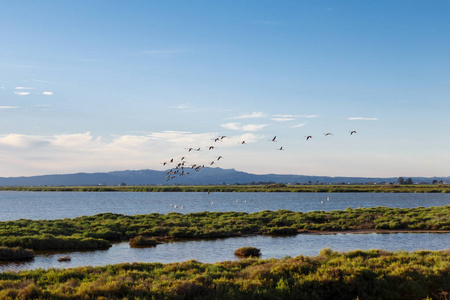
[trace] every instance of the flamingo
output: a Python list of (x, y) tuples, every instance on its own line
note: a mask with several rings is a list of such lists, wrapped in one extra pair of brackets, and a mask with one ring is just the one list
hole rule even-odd
[(353, 130), (354, 131), (350, 131), (350, 135), (354, 134), (355, 133), (357, 132)]
[(245, 144), (245, 141), (243, 141), (239, 144)]
[(312, 136), (308, 135), (310, 136), (306, 136), (306, 140), (308, 140), (312, 138)]
[(217, 158), (217, 162), (218, 161), (222, 158), (224, 157), (220, 156)]
[(276, 136), (274, 136), (272, 140), (270, 140), (268, 141), (276, 142)]
[(333, 134), (331, 133), (326, 133), (323, 135), (328, 136), (330, 135), (333, 136)]
[(276, 150), (284, 150), (282, 146), (281, 147)]

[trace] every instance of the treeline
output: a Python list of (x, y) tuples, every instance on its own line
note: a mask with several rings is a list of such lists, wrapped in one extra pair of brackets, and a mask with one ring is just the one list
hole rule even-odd
[(47, 186), (25, 187), (0, 187), (0, 190), (19, 191), (49, 191), (72, 192), (209, 192), (207, 193), (216, 192), (291, 192), (300, 193), (304, 192), (323, 193), (343, 193), (347, 192), (382, 193), (450, 193), (450, 185), (439, 184), (431, 185), (398, 184), (382, 185), (297, 185), (275, 184), (269, 184), (265, 185), (222, 185), (200, 186), (78, 186), (56, 187)]
[(371, 300), (382, 299), (386, 300), (407, 299), (448, 299), (450, 291), (450, 251), (389, 252), (381, 250), (353, 251), (341, 253), (325, 249), (316, 257), (299, 256), (292, 258), (288, 257), (281, 259), (247, 259), (210, 264), (193, 261), (167, 264), (155, 263), (137, 263), (112, 265), (101, 267), (81, 267), (69, 269), (41, 269), (25, 271), (0, 273), (0, 299), (6, 299), (206, 299), (242, 299), (246, 300), (259, 299), (358, 299)]
[(348, 209), (337, 211), (317, 211), (304, 213), (285, 210), (269, 211), (267, 210), (253, 213), (239, 212), (201, 212), (184, 214), (173, 212), (166, 214), (153, 213), (145, 215), (136, 215), (132, 216), (119, 214), (105, 213), (71, 219), (49, 220), (21, 220), (0, 222), (0, 246), (14, 247), (19, 246), (36, 250), (53, 249), (92, 249), (109, 247), (111, 241), (124, 241), (138, 236), (161, 239), (230, 237), (255, 234), (270, 235), (294, 235), (300, 232), (359, 230), (427, 230), (446, 231), (450, 230), (450, 206), (422, 208), (421, 207), (405, 209), (383, 207)]

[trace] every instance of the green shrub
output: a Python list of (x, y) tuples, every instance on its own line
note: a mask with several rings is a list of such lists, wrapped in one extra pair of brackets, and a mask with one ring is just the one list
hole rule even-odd
[(238, 249), (233, 253), (237, 256), (242, 257), (259, 257), (261, 254), (260, 249), (253, 247), (243, 247)]

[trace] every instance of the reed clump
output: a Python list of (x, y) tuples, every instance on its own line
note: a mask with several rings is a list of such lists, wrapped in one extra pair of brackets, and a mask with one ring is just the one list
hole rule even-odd
[(138, 237), (130, 238), (129, 243), (130, 246), (133, 247), (153, 247), (161, 243), (159, 242), (154, 238), (142, 236), (136, 236)]
[(239, 257), (257, 257), (261, 256), (261, 250), (255, 247), (242, 247), (235, 250), (234, 254)]

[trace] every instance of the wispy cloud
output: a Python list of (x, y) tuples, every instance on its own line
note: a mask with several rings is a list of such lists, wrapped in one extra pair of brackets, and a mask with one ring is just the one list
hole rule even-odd
[(46, 91), (41, 94), (45, 95), (53, 95), (53, 92), (50, 92)]
[(301, 115), (285, 114), (278, 114), (274, 116), (276, 117), (283, 118), (317, 118), (321, 115), (317, 114)]
[(14, 92), (14, 94), (21, 96), (29, 95), (31, 93), (29, 92)]
[(0, 106), (0, 109), (14, 109), (21, 108), (19, 106)]
[(267, 126), (267, 124), (250, 124), (242, 125), (239, 123), (227, 123), (225, 124), (221, 124), (220, 126), (226, 129), (232, 130), (249, 131), (257, 131)]
[(290, 127), (293, 128), (300, 128), (306, 125), (308, 123), (302, 123), (298, 124)]
[(268, 125), (266, 124), (249, 124), (242, 126), (242, 130), (245, 131), (257, 131), (262, 129)]
[(253, 112), (249, 114), (243, 114), (239, 116), (232, 118), (233, 119), (245, 119), (262, 118), (267, 117), (267, 114), (266, 114), (262, 112)]
[(272, 121), (281, 122), (292, 121), (296, 119), (294, 118), (281, 117), (277, 117), (275, 118), (271, 118)]
[(241, 123), (227, 123), (225, 124), (220, 124), (220, 126), (226, 129), (235, 130), (239, 130), (241, 129), (240, 124)]
[(57, 84), (57, 83), (50, 81), (43, 80), (37, 79), (30, 79), (30, 81), (45, 83), (53, 84)]
[(379, 118), (373, 117), (349, 117), (346, 119), (351, 120), (363, 120), (372, 121), (379, 120)]
[(184, 104), (180, 104), (178, 105), (169, 107), (171, 108), (180, 109), (184, 109), (193, 108), (193, 106), (188, 105)]
[(17, 87), (14, 89), (19, 90), (31, 90), (36, 88), (30, 87)]

